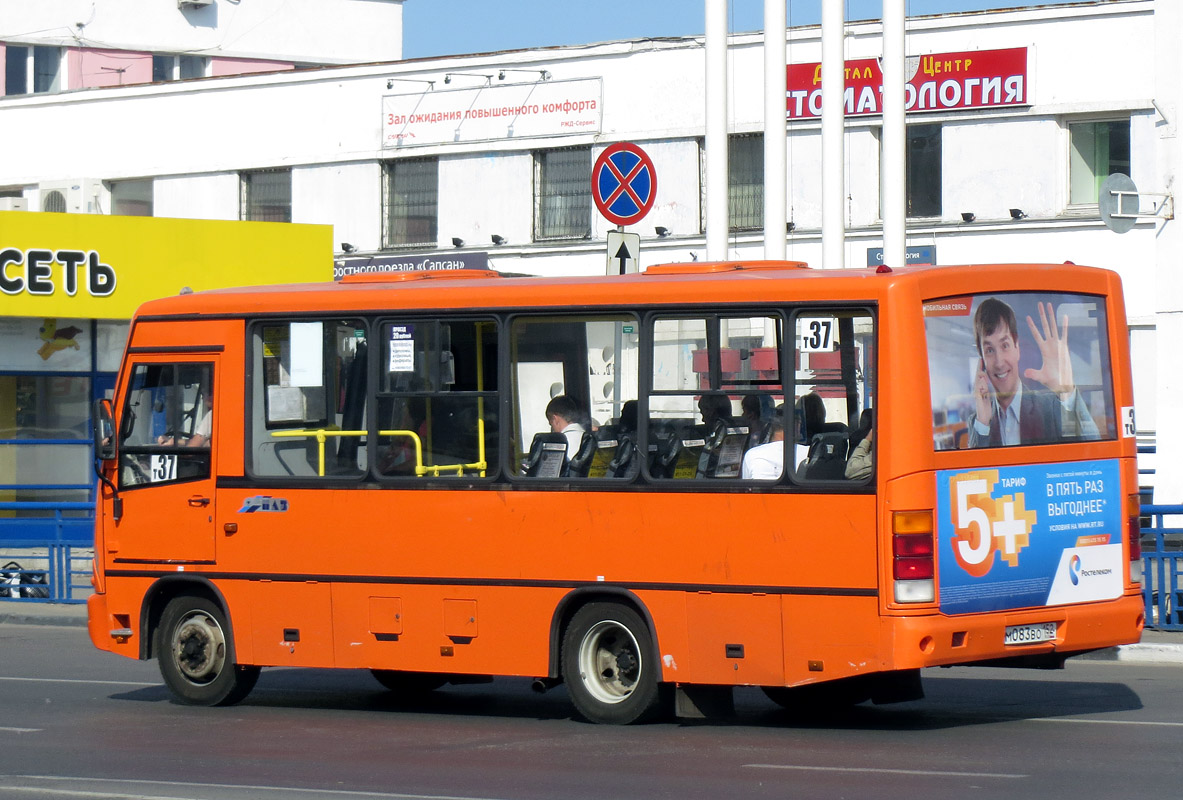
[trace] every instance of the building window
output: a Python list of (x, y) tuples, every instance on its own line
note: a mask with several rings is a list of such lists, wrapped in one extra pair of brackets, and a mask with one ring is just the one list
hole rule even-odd
[(269, 169), (242, 173), (241, 178), (241, 207), (240, 216), (242, 220), (285, 222), (291, 222), (291, 171), (287, 169)]
[(398, 247), (416, 245), (435, 246), (438, 236), (438, 159), (434, 158), (396, 159), (386, 163), (384, 169), (384, 247)]
[(153, 79), (154, 82), (161, 82), (173, 80), (173, 75), (175, 60), (174, 56), (162, 55), (153, 55), (152, 59)]
[(536, 214), (535, 240), (585, 238), (591, 235), (591, 198), (589, 189), (591, 177), (591, 147), (572, 147), (537, 152), (535, 157), (536, 169), (535, 194)]
[(150, 178), (145, 180), (129, 180), (110, 182), (112, 213), (116, 215), (137, 216), (153, 216), (153, 182)]
[(185, 79), (205, 77), (207, 60), (204, 57), (183, 55), (178, 57), (178, 71), (180, 79)]
[(60, 91), (60, 77), (61, 49), (56, 47), (34, 47), (34, 78), (33, 93), (54, 93)]
[(1100, 186), (1108, 176), (1114, 173), (1130, 174), (1130, 123), (1127, 119), (1122, 121), (1110, 121), (1074, 123), (1069, 125), (1070, 153), (1069, 176), (1070, 182), (1069, 203), (1075, 205), (1098, 203)]
[(731, 231), (759, 229), (763, 228), (764, 170), (764, 146), (762, 134), (747, 134), (728, 137), (728, 204), (729, 226)]
[(206, 77), (208, 60), (204, 57), (183, 55), (179, 56), (168, 54), (153, 55), (153, 82), (163, 82), (184, 79)]
[(22, 95), (27, 93), (28, 74), (27, 67), (28, 47), (8, 45), (5, 52), (5, 95), (9, 96)]
[(34, 93), (55, 93), (61, 90), (61, 48), (45, 46), (20, 46), (8, 45), (5, 50), (5, 94), (10, 96)]
[(906, 148), (906, 197), (908, 217), (939, 217), (942, 213), (941, 191), (942, 183), (942, 147), (941, 126), (937, 124), (908, 126)]

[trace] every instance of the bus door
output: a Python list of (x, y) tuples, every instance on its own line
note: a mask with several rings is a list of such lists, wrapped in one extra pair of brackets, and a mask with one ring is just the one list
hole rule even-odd
[(117, 563), (213, 563), (215, 558), (215, 501), (213, 461), (217, 445), (214, 394), (217, 360), (216, 356), (189, 356), (183, 361), (164, 355), (141, 355), (132, 359), (117, 418), (118, 442), (118, 484), (123, 506), (121, 519), (106, 531), (107, 554)]

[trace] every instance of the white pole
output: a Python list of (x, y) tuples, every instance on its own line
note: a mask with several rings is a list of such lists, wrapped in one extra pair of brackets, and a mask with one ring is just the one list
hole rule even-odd
[(727, 86), (727, 22), (728, 0), (706, 0), (705, 9), (706, 53), (705, 175), (706, 185), (706, 255), (708, 261), (726, 261), (729, 223), (728, 216), (728, 109)]
[(822, 62), (821, 66), (822, 100), (822, 267), (829, 269), (843, 268), (845, 262), (844, 253), (845, 195), (843, 161), (844, 105), (844, 61), (843, 42), (844, 14), (843, 3), (837, 0), (822, 3)]
[(906, 136), (905, 111), (905, 0), (883, 0), (882, 43), (883, 90), (882, 95), (881, 187), (883, 230), (883, 263), (892, 267), (906, 266)]
[(787, 180), (786, 150), (787, 140), (786, 115), (787, 71), (786, 38), (786, 0), (764, 0), (764, 87), (765, 91), (764, 158), (764, 258), (772, 260), (784, 260), (786, 256)]

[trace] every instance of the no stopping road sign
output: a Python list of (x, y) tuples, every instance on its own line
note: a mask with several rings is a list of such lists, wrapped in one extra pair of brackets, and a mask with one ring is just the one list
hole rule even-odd
[(611, 223), (622, 226), (639, 222), (652, 207), (656, 192), (656, 174), (651, 158), (638, 146), (628, 142), (620, 142), (612, 145), (603, 151), (593, 166), (591, 184), (593, 198), (600, 213)]

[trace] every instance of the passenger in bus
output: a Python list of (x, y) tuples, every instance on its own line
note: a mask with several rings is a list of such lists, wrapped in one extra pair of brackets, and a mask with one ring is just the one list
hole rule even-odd
[(871, 451), (873, 435), (873, 431), (868, 431), (865, 437), (861, 439), (854, 448), (850, 455), (845, 468), (844, 477), (849, 480), (861, 480), (871, 475), (873, 468)]
[(768, 442), (770, 433), (770, 421), (773, 411), (771, 398), (766, 395), (748, 395), (743, 398), (741, 405), (742, 412), (739, 422), (749, 428), (748, 448), (754, 447)]
[(545, 415), (552, 432), (563, 434), (567, 440), (567, 454), (568, 460), (574, 458), (580, 449), (584, 433), (588, 430), (581, 421), (587, 418), (577, 402), (567, 394), (560, 394), (551, 399), (545, 410)]
[(988, 298), (979, 305), (974, 317), (975, 340), (979, 358), (973, 393), (975, 411), (969, 422), (968, 444), (969, 448), (1056, 442), (1066, 437), (1084, 439), (1099, 439), (1099, 431), (1075, 385), (1067, 339), (1068, 320), (1066, 314), (1058, 327), (1051, 304), (1038, 303), (1042, 332), (1029, 315), (1026, 320), (1042, 360), (1039, 369), (1027, 369), (1022, 377), (1019, 372), (1020, 350), (1016, 315), (1008, 304), (996, 298)]
[(770, 420), (768, 424), (769, 441), (748, 450), (743, 457), (741, 475), (742, 479), (763, 480), (777, 480), (782, 476), (784, 466), (785, 432), (783, 419), (778, 416)]
[(704, 426), (708, 434), (719, 424), (729, 425), (733, 424), (732, 409), (731, 401), (727, 395), (721, 392), (707, 392), (700, 397), (698, 405), (703, 421)]
[(638, 404), (636, 400), (628, 400), (622, 405), (618, 423), (621, 434), (631, 436), (635, 438), (638, 427)]

